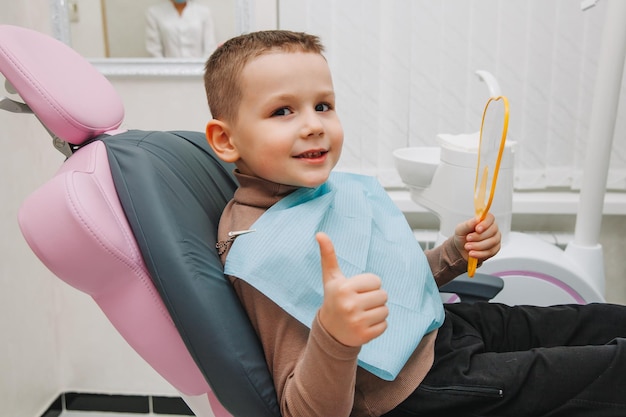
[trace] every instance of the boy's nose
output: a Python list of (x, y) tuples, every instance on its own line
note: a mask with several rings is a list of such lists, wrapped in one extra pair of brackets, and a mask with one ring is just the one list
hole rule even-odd
[(318, 112), (308, 112), (305, 116), (302, 129), (302, 137), (316, 136), (321, 135), (324, 131), (324, 127), (321, 119), (317, 113)]

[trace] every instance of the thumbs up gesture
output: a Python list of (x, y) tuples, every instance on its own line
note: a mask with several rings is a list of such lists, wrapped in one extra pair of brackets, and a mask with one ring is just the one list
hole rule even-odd
[(322, 277), (324, 289), (324, 300), (319, 312), (319, 318), (322, 325), (337, 341), (348, 346), (360, 346), (381, 335), (387, 328), (388, 309), (386, 305), (387, 293), (381, 288), (382, 281), (377, 275), (366, 273), (346, 278), (340, 269), (332, 242), (326, 234), (320, 232), (315, 235), (320, 248)]

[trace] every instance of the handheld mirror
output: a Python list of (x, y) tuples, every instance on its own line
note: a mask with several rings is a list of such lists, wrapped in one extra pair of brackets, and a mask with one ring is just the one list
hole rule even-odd
[[(506, 140), (508, 126), (509, 112), (508, 100), (505, 96), (489, 97), (483, 112), (479, 140), (478, 157), (476, 175), (474, 187), (474, 206), (476, 216), (482, 221), (486, 216), (490, 208), (495, 192), (500, 164)], [(473, 277), (477, 267), (477, 259), (470, 257), (468, 261), (468, 276)]]

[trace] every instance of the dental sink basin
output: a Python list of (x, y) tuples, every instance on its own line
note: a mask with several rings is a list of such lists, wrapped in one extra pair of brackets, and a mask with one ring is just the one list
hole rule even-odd
[(409, 186), (421, 188), (425, 188), (429, 186), (440, 162), (441, 147), (409, 147), (397, 149), (393, 152), (395, 167), (404, 183)]

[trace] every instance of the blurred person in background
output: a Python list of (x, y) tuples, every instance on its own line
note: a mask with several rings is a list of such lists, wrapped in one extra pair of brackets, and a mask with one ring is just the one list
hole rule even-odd
[(191, 0), (169, 0), (159, 4), (149, 7), (146, 13), (146, 48), (151, 57), (179, 58), (207, 58), (217, 47), (213, 18), (209, 7)]

